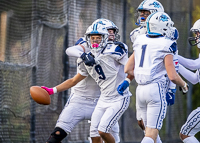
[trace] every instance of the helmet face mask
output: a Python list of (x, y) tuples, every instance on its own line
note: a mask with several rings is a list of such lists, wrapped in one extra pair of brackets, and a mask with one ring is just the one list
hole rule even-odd
[(191, 46), (193, 46), (197, 45), (198, 48), (200, 48), (200, 19), (196, 21), (190, 31), (192, 32), (193, 36), (194, 37), (189, 37), (188, 40)]
[(103, 25), (99, 24), (94, 24), (90, 26), (89, 26), (87, 30), (86, 31), (85, 36), (87, 43), (89, 47), (90, 49), (91, 47), (92, 52), (96, 53), (97, 52), (101, 51), (105, 46), (107, 43), (108, 36), (108, 32), (106, 28)]
[(199, 49), (200, 47), (200, 36), (199, 31), (192, 31), (192, 33), (194, 36), (193, 37), (189, 37), (188, 40), (191, 46), (196, 46), (197, 45)]
[(138, 10), (137, 15), (136, 13), (137, 21), (136, 25), (141, 26), (145, 26), (145, 21), (147, 17), (151, 14), (150, 11), (146, 10)]
[(150, 36), (160, 36), (158, 35), (167, 36), (165, 37), (171, 38), (173, 30), (172, 29), (174, 23), (169, 16), (169, 15), (164, 12), (156, 12), (152, 14), (147, 18), (146, 22), (147, 30), (147, 34)]
[(164, 12), (164, 9), (161, 3), (156, 0), (145, 0), (138, 6), (137, 10), (137, 14), (138, 13), (136, 25), (141, 26), (146, 26), (145, 23), (145, 21), (148, 15), (147, 16), (147, 12), (146, 13), (146, 15), (145, 13), (143, 17), (141, 13), (143, 11), (147, 11), (148, 11), (149, 15), (155, 12)]
[[(114, 38), (115, 39), (111, 38), (108, 37), (108, 40), (111, 41), (118, 41), (120, 39), (120, 35), (118, 34), (119, 30), (119, 29), (113, 22), (109, 20), (104, 18), (100, 18), (100, 19), (95, 20), (92, 25), (96, 23), (101, 24), (105, 26), (107, 30), (114, 30)], [(112, 37), (113, 35), (113, 34), (109, 35)]]

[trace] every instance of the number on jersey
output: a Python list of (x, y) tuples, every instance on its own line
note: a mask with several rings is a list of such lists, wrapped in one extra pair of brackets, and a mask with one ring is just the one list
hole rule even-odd
[(101, 66), (100, 65), (96, 65), (95, 68), (96, 71), (99, 75), (99, 79), (101, 79), (105, 80), (106, 78)]
[(142, 45), (142, 51), (140, 63), (139, 67), (143, 67), (144, 58), (147, 45)]

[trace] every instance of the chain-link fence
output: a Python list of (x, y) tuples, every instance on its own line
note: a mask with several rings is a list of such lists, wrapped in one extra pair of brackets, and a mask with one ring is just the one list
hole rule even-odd
[[(33, 85), (52, 87), (69, 78), (73, 77), (76, 73), (76, 58), (71, 57), (67, 57), (64, 51), (68, 46), (73, 46), (78, 39), (83, 36), (88, 26), (95, 20), (100, 17), (109, 19), (115, 23), (120, 29), (119, 33), (121, 37), (121, 41), (125, 42), (129, 47), (130, 55), (132, 51), (132, 45), (129, 39), (129, 33), (136, 27), (134, 17), (137, 7), (141, 2), (141, 0), (78, 0), (17, 0), (0, 0), (0, 96), (0, 142), (9, 143), (41, 143), (45, 142), (53, 130), (59, 115), (70, 93), (70, 90), (60, 93), (51, 96), (51, 105), (39, 105), (32, 100), (29, 94), (29, 88)], [(180, 36), (178, 42), (179, 54), (190, 58), (190, 49), (187, 40), (192, 21), (192, 0), (160, 0), (166, 11), (171, 17), (179, 31)], [(162, 129), (160, 135), (163, 142), (180, 142), (178, 135), (181, 126), (186, 119), (188, 110), (186, 99), (190, 99), (178, 92), (176, 96), (176, 100), (173, 106), (168, 108), (168, 112)], [(128, 109), (119, 121), (120, 125), (120, 132), (121, 142), (132, 143), (141, 141), (144, 134), (137, 124), (135, 104), (135, 93), (136, 83), (133, 81), (130, 89), (133, 94), (130, 105)], [(89, 130), (89, 125), (88, 121), (83, 121), (76, 126), (68, 137), (62, 142), (88, 142)]]

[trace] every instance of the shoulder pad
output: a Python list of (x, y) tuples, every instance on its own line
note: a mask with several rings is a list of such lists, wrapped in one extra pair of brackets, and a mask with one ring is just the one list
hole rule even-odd
[[(144, 28), (145, 27), (140, 26), (142, 27), (135, 28), (130, 34), (131, 37), (134, 33), (138, 32), (136, 33), (140, 33), (140, 30)], [(145, 29), (145, 31), (146, 31), (146, 30)]]
[(139, 28), (135, 29), (130, 33), (130, 38), (135, 32), (140, 31), (137, 29)]
[(85, 40), (83, 37), (79, 39), (75, 44), (76, 45), (81, 44), (86, 41)]
[(127, 49), (126, 49), (124, 44), (121, 42), (116, 41), (115, 43), (114, 41), (114, 44), (119, 46), (120, 47), (125, 51), (127, 51)]

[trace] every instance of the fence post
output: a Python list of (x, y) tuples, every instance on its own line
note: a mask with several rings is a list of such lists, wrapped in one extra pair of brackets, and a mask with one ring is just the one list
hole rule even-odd
[[(67, 54), (65, 52), (68, 47), (68, 23), (65, 27), (65, 31), (66, 31), (64, 43), (63, 50), (63, 59), (64, 71), (63, 69), (64, 74), (63, 72), (64, 77), (64, 81), (68, 79), (69, 77), (69, 71), (68, 73), (69, 69), (69, 60)], [(63, 92), (62, 99), (63, 99), (62, 102), (63, 100), (62, 105), (63, 109), (65, 105), (65, 104), (67, 101), (68, 90), (67, 90)]]
[[(127, 19), (126, 14), (127, 4), (127, 0), (123, 0), (123, 30), (122, 28), (123, 34), (123, 42), (126, 43), (126, 21)], [(125, 135), (124, 130), (124, 113), (121, 118), (121, 130), (120, 128), (121, 136), (121, 142), (123, 143), (124, 141), (124, 133)]]
[(100, 18), (101, 18), (101, 0), (97, 0), (97, 19)]
[[(30, 141), (31, 143), (35, 143), (36, 142), (35, 135), (35, 108), (36, 104), (34, 100), (31, 100), (31, 104), (30, 108), (32, 109), (30, 109), (31, 115), (31, 122), (30, 122), (31, 124), (30, 127), (31, 125), (30, 130)], [(36, 74), (36, 68), (34, 65), (32, 68), (32, 85), (36, 85), (37, 84), (37, 80), (36, 77), (37, 79)]]
[[(192, 110), (192, 93), (193, 85), (189, 82), (188, 81), (189, 87), (190, 87), (188, 92), (187, 95), (187, 115), (189, 115)], [(188, 25), (189, 27), (187, 28), (190, 29), (192, 26), (192, 15), (193, 1), (191, 0), (189, 3), (189, 18), (188, 23), (189, 21)], [(189, 46), (189, 42), (188, 41), (187, 47), (190, 52), (190, 58), (194, 58), (192, 56), (192, 49), (190, 45)], [(188, 31), (188, 36), (192, 36), (190, 32), (190, 30), (189, 30)]]

